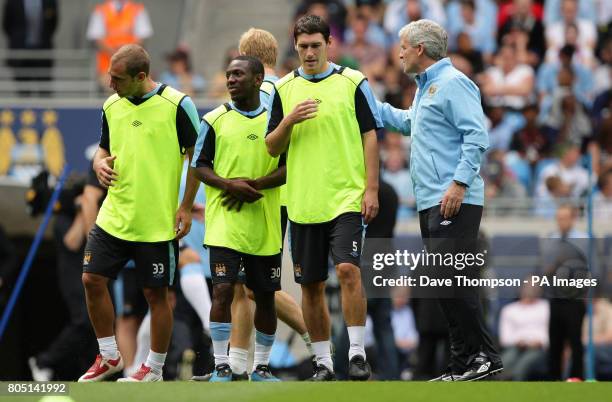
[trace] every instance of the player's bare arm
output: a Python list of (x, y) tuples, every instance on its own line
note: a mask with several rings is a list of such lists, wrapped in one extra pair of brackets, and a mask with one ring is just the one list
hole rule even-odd
[(117, 173), (113, 169), (116, 156), (111, 156), (109, 152), (106, 149), (99, 147), (94, 157), (93, 167), (97, 177), (100, 184), (106, 188), (113, 186), (113, 181), (117, 181), (118, 177)]
[[(191, 212), (196, 194), (198, 189), (199, 183), (193, 171), (193, 168), (189, 167), (188, 174), (187, 172), (185, 192), (180, 206), (176, 213), (175, 222), (175, 227), (176, 239), (180, 239), (190, 232), (192, 220), (192, 216)], [(189, 160), (189, 166), (190, 166), (192, 161), (194, 148), (192, 147), (186, 150)]]
[(217, 188), (221, 190), (242, 202), (253, 202), (264, 196), (249, 184), (248, 183), (246, 178), (223, 178), (216, 174), (213, 169), (207, 166), (203, 166), (201, 167), (193, 168), (196, 176), (199, 180), (210, 186)]
[(269, 174), (265, 176), (252, 180), (248, 181), (251, 186), (257, 190), (261, 190), (268, 189), (280, 186), (286, 183), (286, 166), (281, 166)]
[(316, 117), (317, 108), (317, 104), (314, 100), (308, 99), (296, 105), (296, 106), (291, 113), (284, 117), (276, 128), (266, 136), (266, 144), (269, 154), (273, 156), (278, 156), (282, 153), (285, 152), (289, 144), (290, 137), (293, 126), (309, 119)]
[(364, 218), (365, 223), (368, 223), (377, 216), (379, 209), (378, 195), (379, 185), (379, 156), (377, 139), (375, 130), (370, 130), (363, 135), (363, 140), (366, 175), (366, 187), (362, 203), (362, 208), (361, 212)]

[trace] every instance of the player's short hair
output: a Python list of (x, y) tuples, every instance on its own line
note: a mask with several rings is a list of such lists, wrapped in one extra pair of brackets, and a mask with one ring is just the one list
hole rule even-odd
[(425, 54), (430, 58), (437, 61), (447, 56), (448, 35), (444, 28), (437, 23), (433, 21), (425, 19), (411, 22), (402, 28), (399, 33), (399, 38), (407, 39), (410, 46), (415, 47), (422, 43)]
[(278, 47), (278, 43), (274, 36), (269, 32), (265, 30), (254, 28), (250, 28), (249, 30), (242, 34), (239, 44), (239, 51), (241, 55), (253, 56), (259, 59), (264, 65), (274, 67), (277, 61)]
[(309, 35), (318, 33), (322, 34), (326, 42), (329, 42), (330, 33), (330, 29), (328, 24), (320, 17), (315, 15), (306, 15), (297, 20), (294, 26), (293, 37), (294, 35), (294, 41), (297, 42), (297, 37), (302, 34), (307, 34)]
[(251, 56), (243, 55), (241, 55), (231, 60), (233, 61), (237, 61), (235, 60), (243, 61), (247, 61), (248, 67), (252, 74), (256, 75), (257, 74), (261, 74), (262, 76), (265, 74), (264, 69), (264, 67), (262, 63), (258, 58)]
[(138, 73), (143, 72), (147, 75), (149, 75), (150, 67), (150, 57), (147, 51), (141, 46), (137, 44), (129, 44), (121, 47), (114, 53), (111, 59), (111, 63), (124, 62), (126, 66), (126, 71), (131, 77), (135, 77)]

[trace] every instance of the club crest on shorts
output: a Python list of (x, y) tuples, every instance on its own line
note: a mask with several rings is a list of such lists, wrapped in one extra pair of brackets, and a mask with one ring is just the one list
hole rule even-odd
[(300, 264), (294, 264), (294, 276), (297, 278), (301, 278), (302, 276), (302, 268)]
[(214, 265), (215, 271), (215, 275), (219, 277), (225, 277), (227, 274), (227, 269), (224, 263), (215, 263)]
[(89, 264), (91, 260), (91, 256), (92, 258), (91, 252), (87, 251), (84, 253), (83, 264), (85, 266), (89, 265)]

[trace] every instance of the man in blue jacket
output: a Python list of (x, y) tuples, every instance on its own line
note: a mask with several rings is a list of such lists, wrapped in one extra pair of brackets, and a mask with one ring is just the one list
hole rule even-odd
[[(400, 32), (400, 56), (404, 72), (415, 77), (418, 89), (410, 110), (400, 110), (379, 102), (378, 106), (386, 128), (412, 136), (410, 169), (420, 220), (421, 233), (428, 253), (476, 253), (476, 242), (484, 203), (484, 183), (479, 173), (482, 156), (489, 144), (478, 87), (472, 81), (454, 67), (446, 56), (447, 46), (447, 34), (441, 26), (431, 20), (419, 20), (406, 25)], [(450, 294), (435, 293), (448, 321), (451, 343), (451, 359), (448, 369), (435, 381), (471, 381), (481, 379), (502, 370), (502, 363), (485, 325), (477, 287), (458, 286), (455, 275), (470, 275), (456, 263), (449, 271), (453, 285)], [(435, 270), (444, 270), (443, 266), (436, 266)]]

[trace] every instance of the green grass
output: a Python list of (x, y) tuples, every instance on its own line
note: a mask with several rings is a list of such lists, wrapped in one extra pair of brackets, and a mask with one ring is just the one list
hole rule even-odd
[[(289, 382), (270, 384), (238, 383), (216, 384), (207, 383), (175, 382), (140, 384), (107, 383), (85, 384), (69, 383), (69, 395), (74, 402), (156, 402), (160, 401), (185, 402), (198, 401), (249, 402), (254, 401), (277, 402), (357, 402), (361, 401), (428, 402), (558, 402), (570, 401), (585, 402), (612, 402), (612, 383), (523, 383), (501, 382), (457, 383), (387, 382), (350, 383), (342, 382), (317, 384), (302, 382)], [(0, 396), (0, 401), (23, 402), (40, 401), (41, 396)], [(50, 398), (44, 402), (54, 402)], [(6, 389), (5, 382), (2, 388)]]

